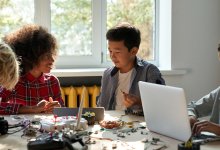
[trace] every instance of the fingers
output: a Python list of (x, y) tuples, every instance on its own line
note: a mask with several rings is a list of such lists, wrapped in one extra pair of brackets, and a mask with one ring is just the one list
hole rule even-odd
[(46, 108), (50, 107), (54, 107), (59, 105), (60, 104), (56, 101), (53, 101), (53, 98), (51, 97), (49, 97), (49, 101), (48, 99), (49, 103), (48, 101), (45, 107), (48, 107)]
[(122, 93), (124, 98), (123, 102), (124, 104), (127, 108), (132, 106), (135, 105), (141, 105), (141, 101), (140, 98), (132, 94), (126, 93), (125, 92), (121, 90)]
[(190, 116), (189, 119), (191, 128), (193, 128), (194, 124), (198, 121), (196, 117), (194, 116)]
[(128, 99), (124, 99), (123, 104), (124, 102), (124, 104), (127, 108), (133, 105), (133, 101), (132, 101)]
[(45, 107), (46, 111), (47, 110), (51, 108), (53, 109), (55, 107), (61, 107), (59, 103), (60, 102), (54, 101), (50, 103), (48, 103)]
[(131, 106), (132, 105), (130, 99), (129, 101), (129, 97), (128, 96), (130, 95), (121, 90), (122, 93), (124, 98), (123, 101), (123, 103), (127, 108)]
[(202, 131), (206, 131), (211, 132), (217, 135), (220, 135), (220, 128), (219, 124), (214, 123), (209, 121), (203, 121), (195, 123), (195, 124), (193, 128), (193, 132), (194, 134), (198, 134), (202, 132)]
[(51, 97), (49, 97), (49, 102), (52, 103), (53, 102), (53, 98)]
[(58, 101), (53, 101), (52, 97), (49, 97), (49, 101), (45, 106), (45, 113), (52, 113), (54, 108), (57, 107), (61, 107), (61, 106)]
[(122, 91), (124, 98), (123, 102), (124, 104), (127, 108), (133, 106), (136, 102), (137, 99), (136, 98), (134, 95), (126, 93)]
[(42, 100), (36, 105), (36, 109), (35, 109), (36, 111), (34, 112), (39, 113), (49, 113), (47, 112), (51, 113), (53, 111), (54, 107), (61, 107), (61, 106), (58, 101), (53, 101), (53, 98), (51, 97), (49, 97), (48, 101), (46, 100)]
[(203, 131), (208, 131), (209, 127), (209, 124), (211, 124), (207, 121), (202, 121), (194, 123), (194, 125), (192, 129), (193, 134), (195, 135), (199, 134)]
[(39, 107), (43, 107), (48, 104), (48, 101), (44, 100), (42, 100), (36, 105)]
[(47, 103), (46, 107), (56, 107), (54, 106), (59, 105), (59, 102), (58, 101), (55, 101)]
[(45, 113), (52, 113), (55, 107), (61, 107), (61, 106), (57, 101), (55, 104), (55, 100), (51, 105), (51, 102), (45, 110)]

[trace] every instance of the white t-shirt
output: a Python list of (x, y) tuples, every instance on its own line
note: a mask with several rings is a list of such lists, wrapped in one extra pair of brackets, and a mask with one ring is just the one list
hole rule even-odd
[(133, 70), (132, 68), (129, 72), (125, 73), (120, 73), (120, 70), (119, 73), (118, 85), (116, 91), (116, 105), (115, 109), (118, 110), (125, 110), (126, 108), (123, 103), (124, 96), (123, 95), (122, 91), (126, 93), (129, 93), (130, 83), (131, 79), (131, 75), (133, 71)]

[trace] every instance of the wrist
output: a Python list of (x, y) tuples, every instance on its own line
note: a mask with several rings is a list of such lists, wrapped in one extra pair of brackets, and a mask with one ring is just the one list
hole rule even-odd
[(38, 111), (37, 106), (29, 106), (30, 112), (31, 113), (37, 113), (37, 109)]
[(193, 115), (190, 115), (189, 117), (190, 119), (197, 120), (197, 117)]
[(25, 113), (23, 114), (30, 113), (37, 113), (37, 109), (36, 106), (21, 106), (18, 111), (20, 113)]

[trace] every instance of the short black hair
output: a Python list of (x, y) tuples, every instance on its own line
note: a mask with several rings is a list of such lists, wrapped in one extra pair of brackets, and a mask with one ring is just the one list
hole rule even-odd
[(124, 41), (124, 45), (128, 48), (129, 51), (134, 47), (140, 48), (139, 47), (141, 40), (141, 35), (140, 30), (126, 22), (123, 22), (112, 28), (107, 31), (106, 36), (107, 40), (112, 41)]

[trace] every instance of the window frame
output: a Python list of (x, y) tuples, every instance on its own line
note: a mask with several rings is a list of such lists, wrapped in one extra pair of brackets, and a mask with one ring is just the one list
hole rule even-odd
[[(107, 61), (107, 56), (106, 58), (107, 52), (107, 42), (105, 37), (106, 29), (107, 12), (106, 11), (107, 1), (105, 0), (91, 0), (92, 6), (92, 14), (96, 14), (92, 16), (92, 55), (90, 56), (59, 56), (57, 60), (56, 61), (56, 68), (60, 69), (83, 68), (99, 68), (108, 67), (113, 65), (112, 62)], [(51, 17), (50, 4), (50, 0), (34, 0), (35, 4), (34, 3), (35, 13), (34, 20), (36, 24), (41, 25), (47, 28), (50, 33), (51, 29)], [(154, 12), (155, 14), (154, 27), (153, 31), (154, 33), (153, 42), (155, 48), (154, 50), (155, 60), (151, 61), (147, 61), (154, 64), (157, 66), (159, 65), (159, 15), (159, 0), (154, 0), (155, 8)], [(100, 43), (101, 40), (101, 45)]]

